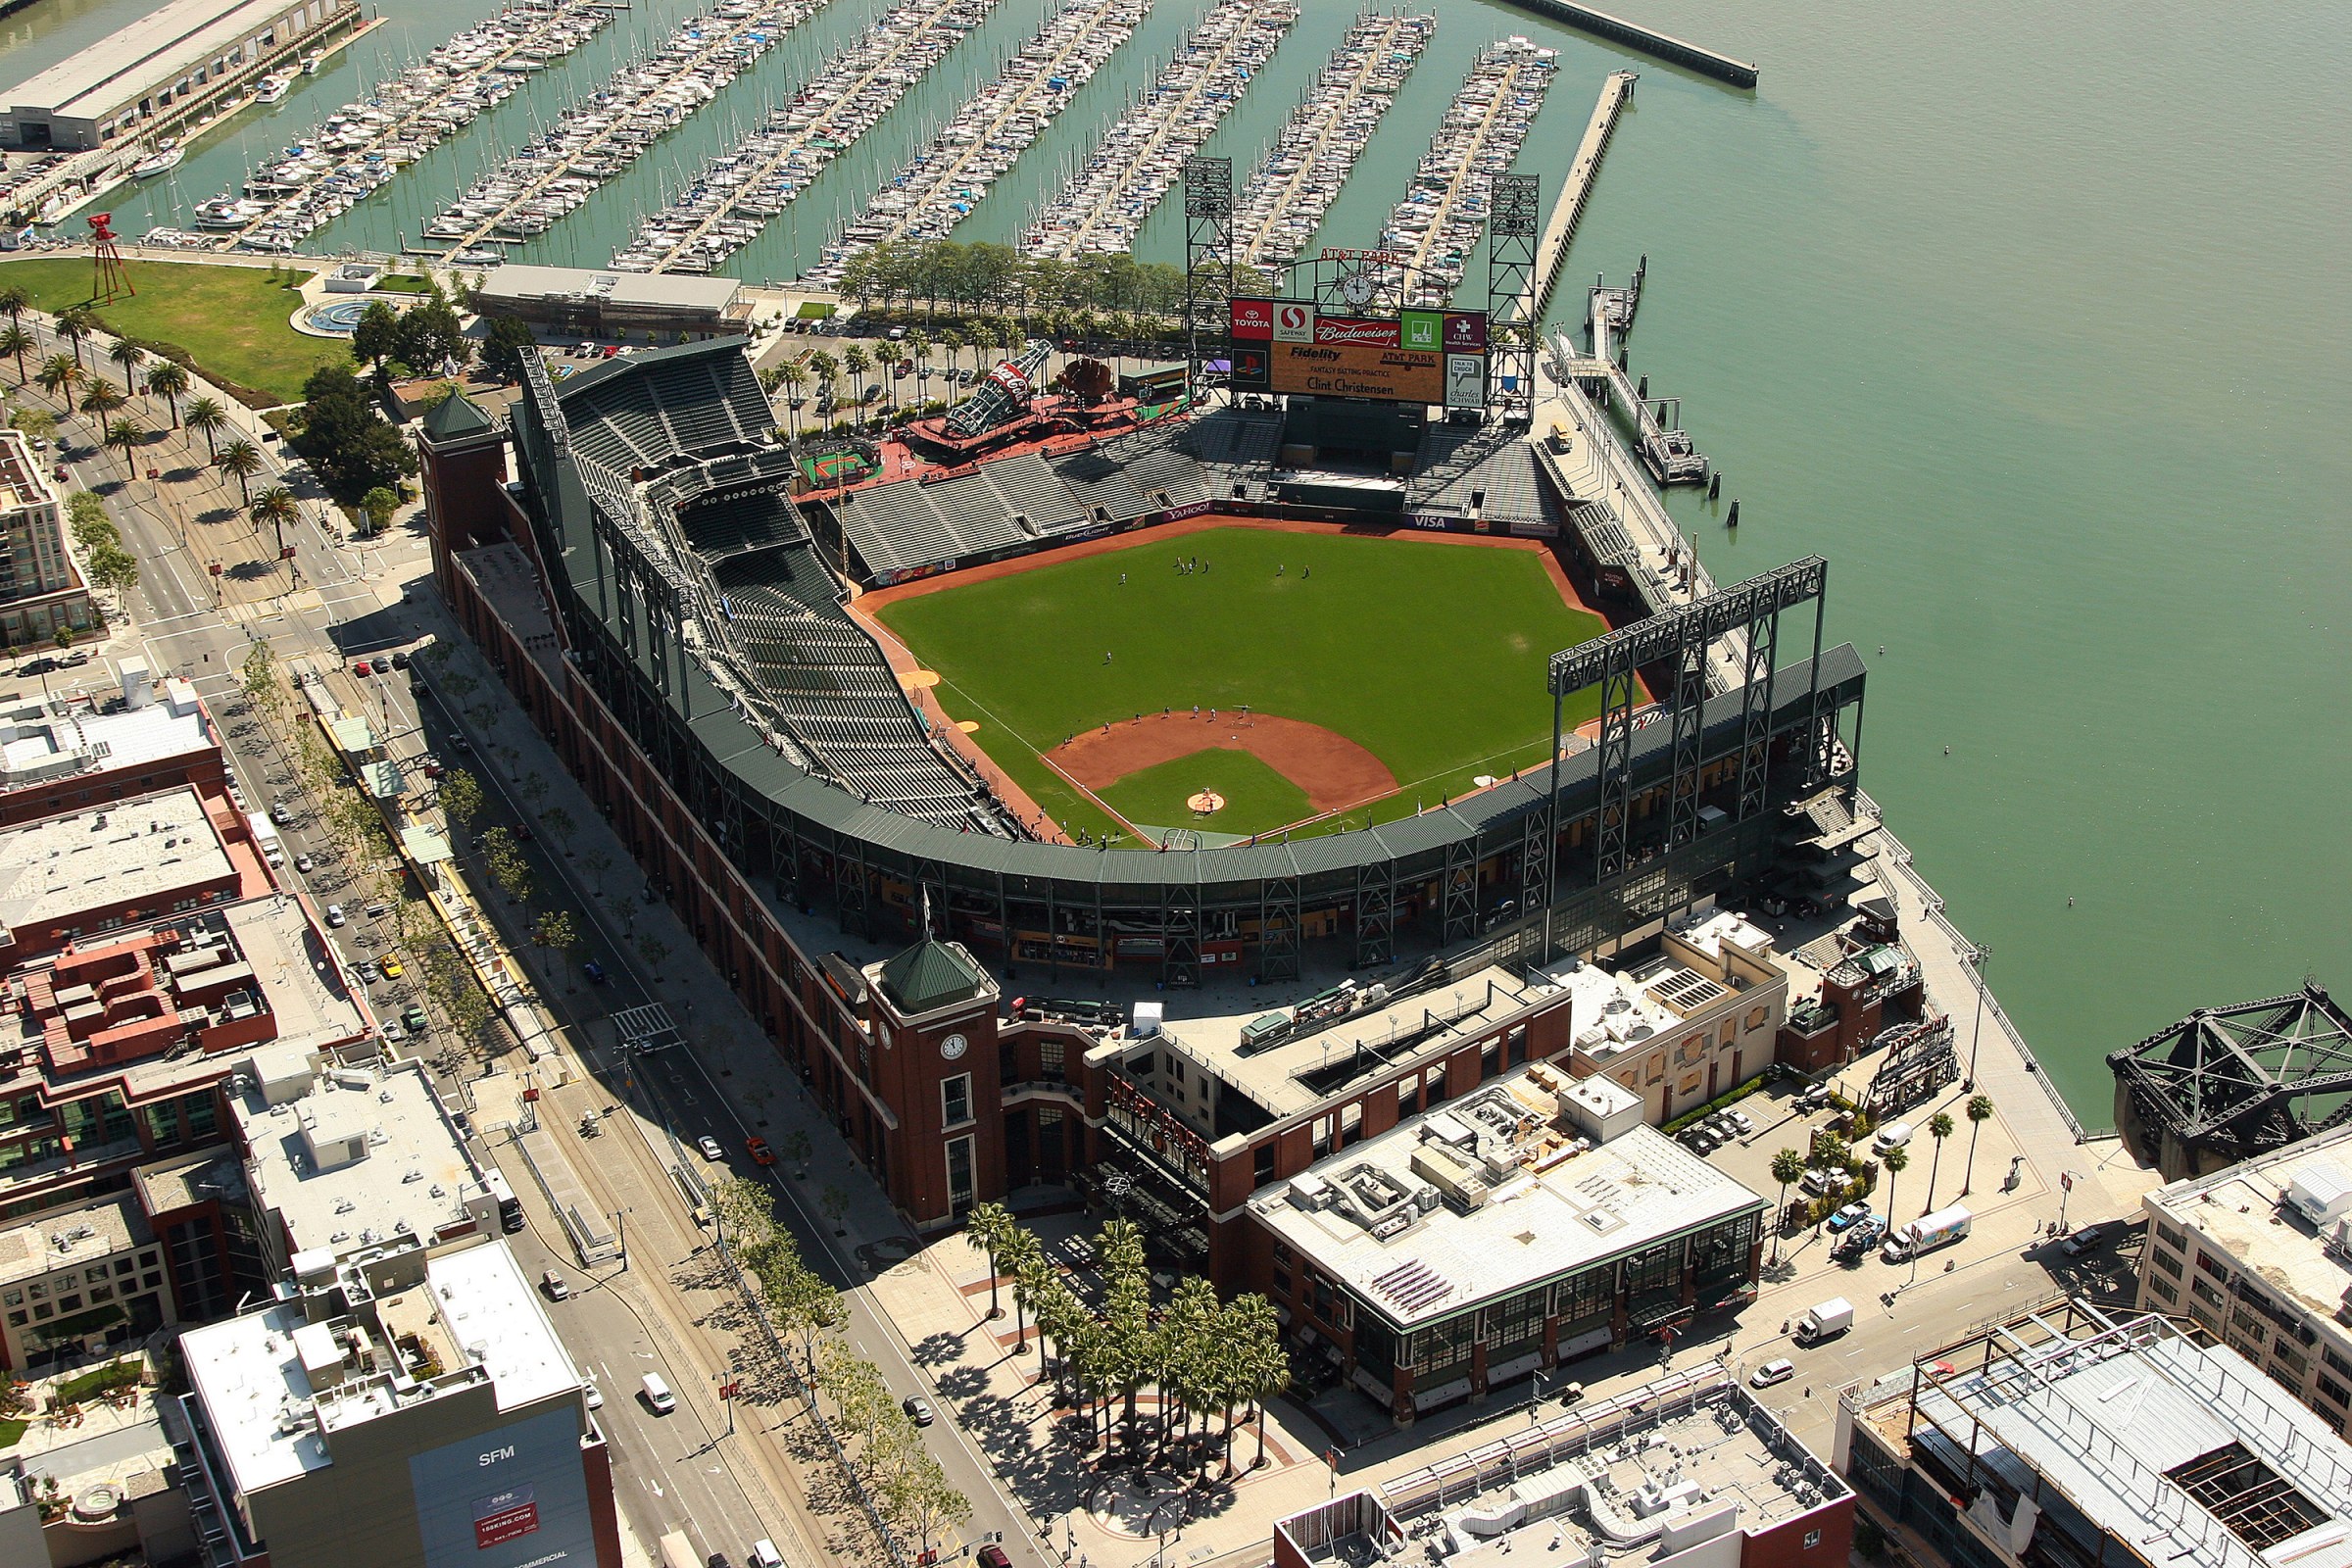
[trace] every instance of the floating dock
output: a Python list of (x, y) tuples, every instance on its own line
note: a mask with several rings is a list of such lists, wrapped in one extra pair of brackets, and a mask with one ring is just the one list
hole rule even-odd
[(1535, 298), (1535, 317), (1541, 320), (1568, 253), (1602, 158), (1624, 104), (1631, 99), (1638, 75), (1622, 70), (1608, 76), (1540, 241)]
[(944, 240), (1067, 106), (1071, 98), (1129, 38), (1151, 9), (1152, 0), (1073, 0), (1048, 22), (990, 83), (964, 105), (911, 160), (873, 194), (799, 281), (810, 287), (835, 288), (850, 261), (881, 244)]
[(632, 243), (614, 254), (613, 267), (626, 270), (710, 272), (730, 253), (751, 241), (834, 159), (847, 150), (936, 67), (993, 11), (999, 0), (906, 0), (860, 41), (837, 53), (818, 68), (791, 105), (771, 112), (764, 126), (745, 146), (712, 160), (676, 201), (644, 221)]
[(1737, 87), (1751, 89), (1757, 85), (1760, 73), (1756, 64), (1739, 61), (1661, 31), (1569, 0), (1506, 0), (1518, 8), (1614, 43), (1620, 44)]
[(1221, 0), (1184, 41), (1149, 90), (1113, 125), (1086, 164), (1025, 228), (1018, 248), (1024, 257), (1071, 260), (1084, 255), (1128, 253), (1136, 234), (1178, 178), (1184, 162), (1205, 143), (1301, 14), (1293, 0)]
[(1557, 74), (1556, 52), (1514, 36), (1487, 49), (1468, 73), (1415, 172), (1412, 190), (1392, 212), (1380, 247), (1399, 260), (1382, 271), (1401, 274), (1398, 281), (1405, 304), (1444, 300), (1459, 282), (1486, 224), (1494, 176), (1510, 172)]
[(1252, 268), (1287, 267), (1312, 242), (1324, 217), (1436, 30), (1437, 17), (1366, 14), (1356, 21), (1306, 93), (1236, 203), (1233, 230), (1242, 242), (1238, 262)]

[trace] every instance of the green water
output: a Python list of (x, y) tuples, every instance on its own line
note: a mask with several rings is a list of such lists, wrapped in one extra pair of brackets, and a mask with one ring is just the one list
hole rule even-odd
[[(1990, 3), (1956, 12), (1854, 1), (1623, 0), (1638, 17), (1763, 66), (1761, 89), (1740, 94), (1480, 0), (1439, 0), (1439, 35), (1325, 225), (1330, 243), (1366, 241), (1478, 48), (1512, 31), (1560, 46), (1564, 68), (1521, 163), (1554, 189), (1607, 71), (1630, 63), (1642, 79), (1606, 161), (1567, 276), (1653, 263), (1632, 357), (1669, 396), (1744, 505), (1736, 540), (1704, 503), (1678, 493), (1674, 505), (1722, 580), (1815, 550), (1832, 558), (1832, 626), (1872, 660), (1862, 775), (1968, 932), (1991, 948), (1993, 987), (2088, 1122), (2109, 1119), (2103, 1056), (2198, 1004), (2282, 991), (2309, 972), (2352, 991), (2352, 853), (2334, 815), (2352, 752), (2344, 709), (2352, 662), (2340, 499), (2352, 490), (2352, 181), (2347, 180), (2352, 7), (2300, 0), (2255, 9), (2099, 0), (2068, 7)], [(600, 264), (636, 220), (879, 8), (837, 0), (795, 45), (780, 49), (522, 258)], [(752, 279), (786, 276), (1035, 24), (1045, 0), (1012, 0), (729, 270)], [(689, 8), (655, 0), (318, 237), (324, 246), (382, 246), (416, 232), (456, 185)], [(222, 187), (385, 69), (491, 9), (479, 0), (414, 0), (350, 59), (198, 149), (167, 188), (114, 201), (129, 234)], [(1206, 0), (1166, 0), (958, 234), (1004, 240), (1157, 64)], [(1348, 23), (1346, 0), (1306, 0), (1306, 16), (1210, 147), (1248, 166)], [(137, 0), (49, 0), (0, 30), (0, 77), (17, 77), (145, 9)], [(1147, 257), (1174, 260), (1179, 226), (1165, 208), (1142, 237)]]

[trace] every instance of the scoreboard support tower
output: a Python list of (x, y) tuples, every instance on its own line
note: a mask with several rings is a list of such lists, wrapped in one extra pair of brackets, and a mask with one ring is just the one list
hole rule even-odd
[(1200, 343), (1204, 333), (1225, 342), (1228, 330), (1226, 312), (1234, 291), (1235, 270), (1233, 235), (1233, 160), (1196, 156), (1186, 159), (1182, 171), (1186, 231), (1185, 288), (1188, 389), (1197, 403), (1203, 357)]
[(1536, 318), (1535, 280), (1539, 230), (1539, 177), (1514, 173), (1497, 176), (1493, 182), (1488, 271), (1488, 314), (1491, 339), (1488, 349), (1489, 406), (1498, 410), (1505, 420), (1531, 423), (1535, 390), (1536, 340), (1540, 323)]

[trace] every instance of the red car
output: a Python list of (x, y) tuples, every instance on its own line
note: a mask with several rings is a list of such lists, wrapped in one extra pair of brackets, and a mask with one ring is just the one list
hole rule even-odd
[(353, 664), (352, 671), (356, 676), (367, 677), (373, 674), (373, 670), (368, 661), (359, 661)]
[(775, 1156), (768, 1144), (763, 1138), (755, 1136), (748, 1139), (747, 1150), (757, 1164), (763, 1166), (773, 1165), (776, 1161)]
[(437, 780), (443, 778), (446, 771), (442, 763), (435, 760), (427, 759), (422, 764), (422, 770), (427, 778)]

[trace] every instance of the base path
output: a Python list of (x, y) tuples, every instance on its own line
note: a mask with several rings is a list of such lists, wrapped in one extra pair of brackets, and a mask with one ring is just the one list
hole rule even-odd
[(1097, 795), (1130, 774), (1213, 748), (1250, 753), (1299, 787), (1319, 813), (1340, 810), (1393, 795), (1400, 786), (1386, 765), (1364, 747), (1320, 725), (1253, 711), (1245, 718), (1232, 710), (1221, 710), (1216, 718), (1185, 712), (1152, 715), (1083, 734), (1045, 754), (1047, 760)]

